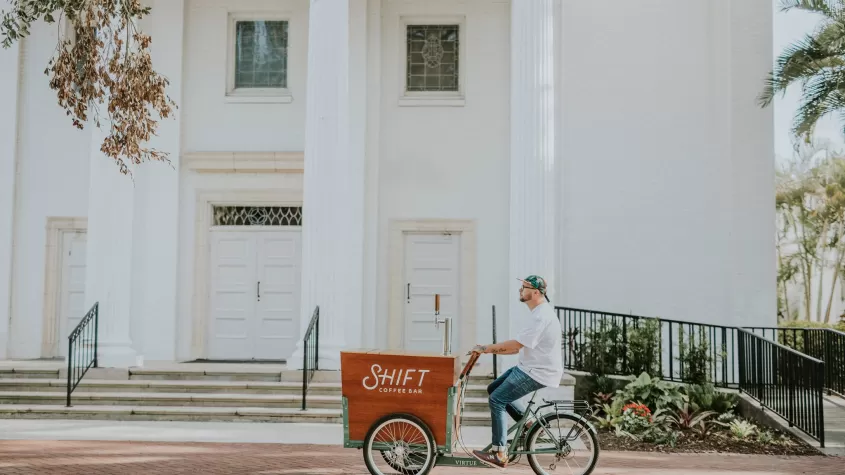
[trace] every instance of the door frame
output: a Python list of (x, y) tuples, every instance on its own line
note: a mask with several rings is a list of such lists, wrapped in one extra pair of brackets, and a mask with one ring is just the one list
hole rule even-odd
[(44, 283), (43, 300), (41, 358), (56, 358), (65, 356), (59, 354), (59, 331), (61, 327), (59, 320), (59, 307), (64, 259), (62, 250), (64, 235), (68, 233), (85, 232), (87, 240), (88, 221), (86, 217), (47, 217), (46, 230)]
[(207, 357), (209, 320), (210, 280), (210, 233), (212, 229), (213, 206), (303, 206), (302, 190), (298, 189), (243, 190), (231, 189), (229, 190), (198, 190), (196, 197), (194, 240), (193, 292), (190, 330), (191, 334), (190, 359), (203, 359)]
[(447, 233), (461, 235), (460, 254), (460, 270), (459, 283), (460, 299), (459, 306), (461, 318), (459, 348), (453, 348), (453, 354), (460, 353), (460, 348), (469, 348), (475, 343), (477, 327), (476, 302), (477, 287), (476, 253), (477, 255), (476, 220), (426, 219), (410, 220), (389, 220), (389, 271), (388, 275), (389, 295), (389, 305), (387, 321), (387, 343), (389, 349), (402, 349), (404, 345), (404, 328), (405, 324), (404, 299), (405, 285), (403, 280), (405, 259), (405, 235), (411, 233)]

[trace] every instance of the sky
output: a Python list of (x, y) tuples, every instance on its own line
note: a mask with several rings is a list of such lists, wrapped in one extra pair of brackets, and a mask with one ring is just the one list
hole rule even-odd
[[(774, 5), (773, 59), (777, 57), (784, 48), (795, 41), (812, 32), (819, 22), (819, 16), (805, 12), (794, 10), (785, 13), (780, 11), (780, 0), (772, 0)], [(793, 85), (783, 97), (778, 96), (774, 102), (774, 119), (775, 151), (778, 161), (791, 158), (794, 154), (790, 131), (792, 126), (793, 118), (801, 92), (800, 85)], [(832, 116), (823, 118), (816, 127), (815, 139), (828, 139), (837, 148), (845, 147), (845, 139), (841, 130), (845, 124), (841, 123), (837, 117)]]

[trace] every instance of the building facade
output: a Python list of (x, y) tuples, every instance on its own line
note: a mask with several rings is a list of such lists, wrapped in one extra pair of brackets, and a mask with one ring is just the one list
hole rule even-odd
[(134, 168), (132, 181), (98, 150), (104, 133), (92, 127), (73, 129), (42, 74), (63, 31), (55, 25), (36, 24), (31, 35), (0, 54), (0, 359), (59, 358), (66, 354), (67, 334), (95, 302), (99, 305), (101, 365), (123, 367), (153, 360), (286, 360), (295, 367), (302, 358), (301, 337), (316, 307), (320, 306), (320, 368), (336, 369), (340, 348), (372, 347), (440, 351), (440, 331), (434, 325), (434, 294), (442, 295), (440, 316), (453, 317), (455, 353), (490, 340), (494, 307), (500, 341), (518, 331), (528, 311), (517, 299), (518, 277), (538, 273), (548, 278), (552, 304), (720, 324), (771, 325), (776, 319), (774, 236), (772, 109), (759, 109), (755, 100), (772, 65), (772, 9), (771, 0), (657, 0), (609, 3), (537, 0), (151, 0), (152, 12), (139, 26), (151, 34), (154, 67), (171, 81), (168, 91), (179, 107), (172, 119), (162, 120), (151, 146), (170, 153), (171, 165), (149, 162)]

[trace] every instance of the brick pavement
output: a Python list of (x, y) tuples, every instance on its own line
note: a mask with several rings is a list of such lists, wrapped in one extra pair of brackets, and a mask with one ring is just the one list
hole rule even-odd
[[(163, 443), (137, 442), (42, 441), (0, 441), (0, 475), (79, 475), (83, 474), (112, 475), (154, 474), (255, 475), (367, 475), (360, 450), (328, 446), (257, 444)], [(614, 452), (602, 452), (595, 475), (704, 475), (765, 474), (786, 475), (809, 474), (845, 474), (845, 459), (836, 457), (777, 457), (730, 455), (678, 455)], [(442, 467), (433, 469), (432, 475), (464, 475), (502, 472), (491, 469), (468, 469)], [(521, 464), (508, 469), (505, 474), (532, 474), (524, 459)]]

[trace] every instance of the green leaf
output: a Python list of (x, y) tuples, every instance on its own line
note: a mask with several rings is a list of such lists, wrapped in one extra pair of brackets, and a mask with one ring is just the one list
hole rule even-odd
[(830, 17), (838, 14), (841, 10), (841, 2), (838, 0), (781, 0), (780, 10), (784, 12), (795, 9), (822, 14)]

